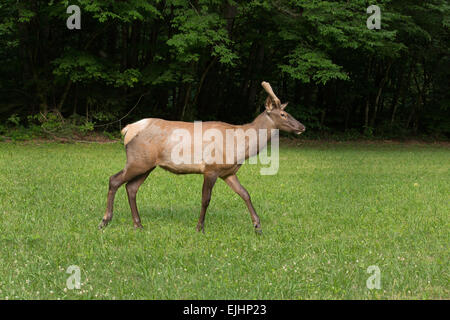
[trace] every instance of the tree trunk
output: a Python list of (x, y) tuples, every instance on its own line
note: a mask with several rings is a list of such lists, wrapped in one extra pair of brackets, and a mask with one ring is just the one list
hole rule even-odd
[(398, 105), (399, 96), (401, 96), (402, 92), (402, 91), (404, 88), (403, 84), (404, 82), (404, 72), (403, 68), (400, 72), (400, 77), (399, 75), (398, 81), (392, 102), (391, 107), (392, 111), (390, 123), (391, 127), (392, 127), (395, 121), (395, 117)]
[(365, 131), (368, 130), (369, 120), (370, 101), (369, 97), (367, 97), (366, 100), (365, 112), (364, 129)]
[(185, 93), (184, 102), (180, 118), (180, 119), (182, 122), (185, 118), (185, 114), (188, 107), (190, 95), (191, 93), (192, 84), (190, 82), (187, 86), (186, 92)]
[(77, 111), (78, 95), (78, 84), (76, 84), (75, 87), (75, 92), (73, 108), (73, 113), (71, 114), (76, 115)]
[(200, 79), (199, 85), (193, 102), (193, 106), (197, 106), (198, 98), (201, 92), (203, 85), (205, 79), (209, 71), (214, 64), (217, 60), (217, 56), (216, 56), (209, 62)]
[[(254, 105), (256, 96), (259, 86), (260, 83), (259, 79), (252, 79), (250, 83), (249, 93), (248, 94), (247, 105), (250, 111), (251, 109), (256, 110), (256, 113), (259, 113), (260, 106), (259, 105), (254, 109)], [(255, 75), (259, 75), (260, 71), (262, 70), (264, 59), (264, 52), (265, 54), (264, 46), (261, 42), (258, 46), (255, 69), (254, 70), (255, 72), (251, 78), (255, 78)]]
[(123, 23), (121, 27), (122, 29), (122, 70), (126, 70), (128, 66), (128, 53), (127, 55), (128, 49), (128, 25)]
[[(369, 121), (370, 101), (370, 95), (371, 97), (370, 91), (367, 92), (365, 108), (364, 113), (364, 124), (363, 129), (364, 127), (364, 132), (368, 132), (367, 131), (369, 127)], [(366, 86), (369, 87), (369, 81), (371, 73), (371, 70), (373, 58), (370, 58), (369, 61), (366, 71), (365, 77), (366, 81)]]
[(251, 79), (252, 72), (253, 66), (257, 52), (257, 46), (255, 41), (253, 41), (249, 53), (248, 61), (246, 70), (244, 72), (244, 79), (241, 86), (241, 96), (247, 101), (249, 86)]
[(141, 27), (141, 23), (138, 21), (134, 21), (132, 24), (130, 40), (129, 67), (133, 68), (137, 67), (138, 63), (138, 53), (139, 55), (138, 46)]
[(353, 106), (351, 104), (350, 106), (346, 106), (345, 111), (345, 116), (344, 131), (345, 133), (348, 129), (348, 128), (350, 116), (352, 109)]
[(59, 112), (62, 112), (62, 108), (69, 92), (72, 84), (72, 80), (70, 79), (69, 79), (65, 87), (59, 103), (58, 104), (56, 108)]
[(383, 89), (388, 79), (390, 69), (392, 65), (392, 61), (390, 61), (386, 70), (385, 73), (384, 77), (382, 78), (380, 82), (378, 92), (375, 101), (374, 105), (374, 109), (371, 121), (370, 120), (370, 125), (372, 128), (374, 127), (378, 109), (379, 108), (379, 104)]

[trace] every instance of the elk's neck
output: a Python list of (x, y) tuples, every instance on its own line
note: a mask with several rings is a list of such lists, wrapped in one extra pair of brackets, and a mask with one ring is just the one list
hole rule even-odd
[[(248, 144), (246, 144), (246, 159), (257, 154), (266, 147), (271, 138), (272, 129), (276, 129), (274, 122), (270, 118), (265, 111), (257, 116), (253, 122), (247, 124), (242, 126), (243, 130), (245, 131), (249, 129), (256, 129), (257, 141), (248, 141)], [(249, 145), (253, 143), (257, 143), (257, 146), (251, 146), (257, 148), (253, 149), (256, 150), (256, 154), (251, 154), (250, 150), (253, 148)], [(264, 136), (264, 140), (259, 141), (261, 137), (260, 134), (260, 130), (266, 131)]]
[(258, 129), (267, 129), (269, 130), (274, 129), (276, 128), (274, 123), (272, 119), (270, 119), (270, 118), (266, 111), (264, 111), (264, 112), (257, 116), (253, 122), (248, 125), (250, 125), (255, 128)]

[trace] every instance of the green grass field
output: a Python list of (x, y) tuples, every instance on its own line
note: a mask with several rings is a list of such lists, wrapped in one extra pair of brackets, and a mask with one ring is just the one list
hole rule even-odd
[[(441, 145), (362, 143), (312, 143), (280, 148), (280, 170), (276, 176), (259, 176), (259, 166), (245, 164), (237, 175), (248, 190), (262, 222), (263, 236), (255, 235), (245, 204), (223, 181), (217, 181), (206, 218), (206, 234), (198, 234), (195, 229), (200, 209), (202, 175), (175, 176), (158, 168), (148, 178), (138, 193), (138, 203), (144, 230), (134, 230), (124, 187), (117, 192), (113, 221), (104, 231), (96, 229), (105, 209), (108, 177), (124, 167), (125, 153), (121, 144), (66, 144), (0, 143), (0, 299), (289, 299), (449, 299), (450, 147)], [(81, 290), (66, 289), (67, 268), (72, 265), (81, 267)], [(381, 290), (366, 288), (367, 267), (377, 265), (381, 272)]]

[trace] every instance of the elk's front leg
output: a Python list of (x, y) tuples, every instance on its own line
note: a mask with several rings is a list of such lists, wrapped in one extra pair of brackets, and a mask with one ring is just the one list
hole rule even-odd
[(229, 185), (231, 189), (237, 193), (245, 202), (247, 206), (250, 213), (251, 217), (255, 230), (256, 234), (261, 234), (262, 232), (259, 216), (257, 215), (255, 210), (252, 204), (250, 196), (246, 189), (241, 185), (236, 175), (232, 175), (225, 178), (224, 179), (225, 182)]
[(202, 231), (204, 234), (204, 222), (207, 208), (208, 208), (211, 197), (212, 189), (217, 179), (217, 175), (213, 174), (204, 174), (204, 179), (202, 191), (202, 203), (200, 215), (197, 226), (197, 231)]

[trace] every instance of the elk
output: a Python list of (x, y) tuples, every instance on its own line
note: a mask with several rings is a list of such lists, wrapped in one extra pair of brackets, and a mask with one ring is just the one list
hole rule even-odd
[[(202, 192), (202, 197), (200, 215), (197, 225), (197, 231), (204, 231), (205, 215), (211, 198), (211, 194), (217, 178), (224, 180), (234, 192), (238, 194), (246, 203), (256, 233), (262, 233), (260, 219), (253, 206), (249, 193), (240, 183), (236, 175), (243, 162), (239, 161), (216, 163), (207, 163), (203, 161), (199, 163), (177, 163), (171, 155), (176, 143), (170, 138), (177, 129), (194, 134), (194, 123), (177, 121), (169, 121), (153, 118), (148, 118), (128, 125), (122, 131), (127, 159), (125, 168), (110, 177), (106, 211), (98, 228), (106, 227), (113, 217), (113, 205), (116, 192), (120, 186), (126, 183), (126, 190), (135, 228), (142, 228), (141, 222), (136, 202), (136, 195), (139, 188), (153, 170), (158, 166), (170, 172), (177, 174), (203, 174), (204, 178)], [(265, 104), (265, 109), (252, 123), (241, 125), (234, 125), (226, 123), (213, 121), (202, 123), (202, 130), (214, 129), (225, 135), (225, 131), (231, 129), (241, 129), (246, 130), (250, 129), (271, 131), (275, 129), (298, 134), (305, 132), (305, 126), (295, 119), (284, 110), (288, 103), (283, 104), (274, 93), (269, 83), (262, 82), (262, 86), (268, 94)], [(253, 153), (249, 141), (245, 147), (245, 160), (262, 149), (258, 146)], [(220, 144), (215, 146), (219, 156), (225, 157), (228, 149)], [(264, 145), (270, 140), (272, 134), (268, 134)]]

